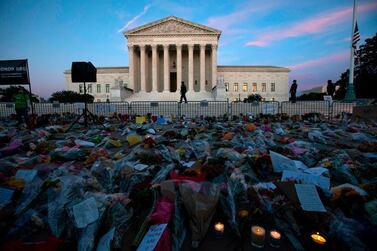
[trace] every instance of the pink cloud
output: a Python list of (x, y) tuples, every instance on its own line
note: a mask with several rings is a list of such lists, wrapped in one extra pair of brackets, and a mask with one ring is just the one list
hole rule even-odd
[[(345, 22), (345, 21), (349, 20), (352, 15), (352, 8), (346, 8), (324, 14), (290, 25), (286, 27), (282, 27), (271, 30), (268, 31), (259, 35), (256, 40), (249, 41), (244, 45), (249, 46), (266, 46), (274, 41), (282, 40), (287, 38), (296, 37), (304, 35), (318, 33), (330, 29), (334, 25)], [(358, 9), (358, 13), (360, 13), (372, 10), (377, 9), (377, 2), (368, 3), (360, 5)]]
[(328, 56), (323, 57), (316, 59), (307, 61), (297, 64), (288, 66), (288, 68), (292, 70), (296, 70), (306, 68), (312, 67), (314, 66), (326, 64), (339, 61), (346, 60), (349, 56), (349, 51), (343, 51), (343, 52), (332, 54)]
[(257, 6), (254, 2), (253, 5), (249, 4), (240, 8), (242, 10), (238, 10), (231, 13), (227, 15), (210, 17), (208, 18), (207, 25), (221, 30), (229, 34), (242, 32), (246, 32), (245, 31), (244, 29), (237, 29), (235, 30), (232, 26), (236, 25), (235, 24), (243, 22), (246, 19), (253, 13), (260, 13), (266, 10), (276, 6), (276, 4), (267, 3), (269, 4), (263, 3)]

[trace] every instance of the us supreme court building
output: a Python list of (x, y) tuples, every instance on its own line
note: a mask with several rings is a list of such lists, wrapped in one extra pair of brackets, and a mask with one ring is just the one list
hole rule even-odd
[[(272, 66), (238, 66), (234, 65), (228, 66), (218, 65), (218, 48), (221, 31), (216, 29), (173, 16), (170, 16), (127, 31), (123, 33), (127, 40), (129, 59), (129, 67), (97, 67), (97, 83), (87, 83), (87, 92), (95, 97), (95, 101), (99, 102), (110, 101), (178, 101), (180, 96), (180, 84), (183, 80), (188, 90), (186, 96), (189, 101), (222, 101), (226, 100), (233, 101), (246, 98), (249, 94), (259, 94), (267, 101), (273, 100), (280, 101), (288, 100), (288, 68)], [(83, 93), (83, 84), (72, 83), (70, 70), (64, 71), (67, 89), (78, 92)]]

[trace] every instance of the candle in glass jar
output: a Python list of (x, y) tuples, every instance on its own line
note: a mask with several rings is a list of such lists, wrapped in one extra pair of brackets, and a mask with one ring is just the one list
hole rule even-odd
[(252, 241), (252, 245), (260, 248), (264, 246), (265, 236), (265, 229), (263, 227), (257, 226), (253, 226), (251, 227)]
[(313, 241), (318, 244), (321, 245), (325, 245), (327, 241), (325, 237), (321, 234), (318, 232), (314, 232), (316, 233), (311, 234), (311, 237), (312, 241)]
[(224, 224), (220, 222), (217, 222), (214, 226), (215, 233), (217, 237), (221, 237), (223, 235), (224, 231)]
[(275, 230), (271, 230), (270, 233), (270, 244), (271, 246), (276, 248), (280, 247), (281, 233), (279, 231)]

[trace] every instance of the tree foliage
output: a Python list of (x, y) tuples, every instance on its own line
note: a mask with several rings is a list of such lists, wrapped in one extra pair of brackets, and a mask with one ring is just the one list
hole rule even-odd
[(298, 97), (297, 96), (297, 100), (305, 101), (312, 100), (319, 100), (323, 101), (323, 96), (327, 94), (325, 93), (315, 93), (311, 92), (311, 93), (304, 94)]
[(258, 94), (252, 94), (250, 95), (246, 98), (244, 99), (244, 103), (258, 102), (262, 100), (262, 96)]
[(94, 97), (92, 95), (88, 94), (86, 94), (86, 97), (84, 94), (76, 93), (78, 92), (63, 90), (65, 91), (60, 91), (53, 93), (49, 99), (50, 102), (59, 101), (57, 102), (64, 103), (70, 103), (81, 102), (85, 102), (85, 97), (88, 103), (92, 103), (94, 101)]
[[(1, 96), (0, 98), (0, 102), (13, 102), (12, 100), (13, 96), (17, 93), (20, 88), (24, 89), (28, 95), (30, 93), (28, 90), (21, 86), (15, 86), (13, 85), (6, 88), (0, 88), (0, 92)], [(37, 103), (40, 101), (33, 95), (32, 98), (32, 102)]]
[[(377, 34), (373, 37), (365, 40), (365, 44), (361, 45), (357, 51), (357, 57), (355, 58), (354, 79), (355, 92), (357, 98), (377, 98)], [(335, 94), (335, 99), (343, 99), (345, 95), (349, 80), (349, 69), (341, 74), (340, 79), (335, 83), (339, 88)]]

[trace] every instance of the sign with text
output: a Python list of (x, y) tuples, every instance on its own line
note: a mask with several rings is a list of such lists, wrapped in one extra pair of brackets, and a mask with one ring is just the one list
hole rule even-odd
[(0, 61), (0, 85), (21, 85), (30, 84), (28, 69), (28, 64), (27, 60), (6, 60), (4, 61)]

